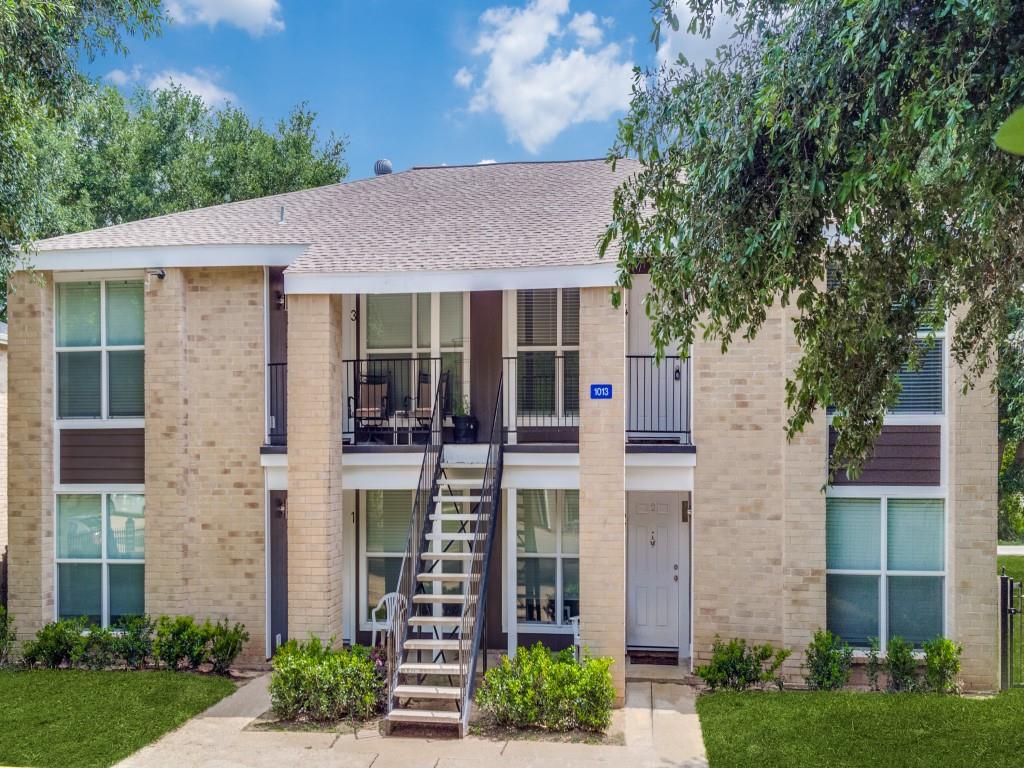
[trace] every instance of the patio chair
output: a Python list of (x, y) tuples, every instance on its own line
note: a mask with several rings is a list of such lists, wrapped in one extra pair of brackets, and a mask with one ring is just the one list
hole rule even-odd
[(423, 371), (418, 374), (415, 398), (408, 398), (407, 409), (408, 415), (416, 420), (420, 427), (429, 427), (431, 421), (433, 409), (431, 386), (431, 378), (428, 372)]
[(349, 415), (355, 422), (356, 432), (366, 434), (373, 428), (383, 426), (390, 414), (389, 410), (391, 398), (391, 383), (390, 372), (382, 373), (365, 373), (360, 375), (356, 392), (354, 396), (349, 396)]
[[(376, 638), (379, 631), (385, 636), (394, 629), (399, 606), (405, 604), (405, 599), (399, 592), (392, 592), (384, 595), (372, 611), (370, 619), (371, 637), (371, 647), (376, 647)], [(385, 614), (383, 621), (376, 617), (383, 607)]]
[(568, 617), (568, 623), (572, 626), (573, 634), (574, 658), (575, 656), (576, 661), (581, 661), (582, 655), (582, 651), (580, 631), (580, 617), (578, 616)]

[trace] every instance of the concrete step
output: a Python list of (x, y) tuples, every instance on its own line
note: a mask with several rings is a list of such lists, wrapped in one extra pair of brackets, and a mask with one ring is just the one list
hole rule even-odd
[(482, 558), (482, 553), (472, 554), (474, 553), (452, 552), (421, 552), (421, 559), (425, 560), (446, 561), (467, 561), (475, 558), (479, 559)]
[(440, 513), (433, 513), (428, 517), (433, 521), (439, 520), (443, 521), (447, 520), (459, 522), (473, 522), (481, 520), (481, 515), (477, 513), (452, 513), (448, 514)]
[(446, 676), (451, 675), (458, 675), (460, 670), (460, 665), (456, 663), (432, 662), (404, 662), (399, 667), (399, 673), (407, 675), (442, 675)]
[[(459, 687), (443, 686), (413, 685), (397, 685), (394, 690), (394, 695), (399, 698), (414, 698), (431, 699), (458, 700), (460, 696)], [(400, 711), (409, 711), (407, 710), (397, 710)]]
[(443, 711), (408, 709), (394, 709), (388, 716), (388, 720), (392, 722), (407, 723), (440, 724), (458, 725), (461, 721), (461, 714), (457, 711)]
[(478, 495), (456, 495), (440, 494), (433, 497), (436, 503), (479, 503), (482, 499), (482, 497)]
[(464, 583), (471, 580), (478, 581), (480, 577), (468, 574), (460, 573), (421, 573), (417, 575), (417, 581), (425, 583), (458, 582)]
[(450, 542), (457, 541), (470, 541), (486, 539), (486, 533), (470, 533), (448, 532), (440, 533), (428, 533), (425, 538), (429, 541)]
[(439, 485), (443, 487), (450, 487), (454, 489), (480, 489), (482, 484), (482, 478), (443, 478), (439, 480)]

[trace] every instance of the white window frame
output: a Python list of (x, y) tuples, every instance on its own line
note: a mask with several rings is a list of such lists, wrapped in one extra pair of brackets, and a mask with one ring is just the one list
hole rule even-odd
[[(563, 340), (563, 295), (566, 290), (581, 290), (577, 288), (556, 288), (506, 291), (506, 310), (507, 346), (508, 356), (515, 358), (517, 370), (519, 363), (518, 357), (520, 352), (553, 352), (556, 358), (555, 375), (555, 415), (551, 416), (529, 415), (520, 420), (517, 413), (517, 380), (505, 381), (506, 411), (518, 426), (539, 427), (570, 427), (579, 425), (579, 415), (565, 416), (564, 364), (565, 352), (573, 352), (580, 353), (582, 339), (579, 327), (577, 331), (578, 339), (576, 344), (565, 344)], [(556, 343), (552, 345), (520, 345), (518, 335), (518, 298), (520, 293), (529, 293), (535, 290), (556, 290)], [(563, 358), (563, 368), (559, 376), (557, 358)]]
[[(109, 565), (142, 565), (145, 569), (145, 558), (139, 559), (112, 558), (108, 557), (107, 545), (109, 496), (115, 494), (132, 494), (145, 496), (144, 486), (132, 485), (114, 486), (64, 485), (53, 493), (53, 519), (54, 523), (53, 550), (54, 565), (53, 574), (53, 620), (58, 621), (60, 617), (60, 607), (59, 566), (63, 564), (101, 565), (101, 627), (110, 627), (109, 584)], [(58, 556), (59, 540), (59, 496), (82, 496), (84, 495), (99, 495), (101, 499), (101, 552), (99, 558), (71, 558)]]
[[(127, 272), (79, 273), (55, 276), (52, 287), (54, 312), (53, 335), (54, 358), (53, 375), (53, 416), (55, 424), (60, 428), (123, 428), (144, 427), (144, 415), (136, 417), (118, 417), (109, 415), (109, 375), (108, 352), (145, 351), (145, 343), (138, 345), (119, 345), (111, 346), (107, 344), (107, 282), (141, 281), (145, 291), (145, 274), (140, 271), (125, 271)], [(76, 417), (62, 418), (59, 414), (59, 354), (69, 352), (99, 352), (101, 362), (101, 413), (99, 417)], [(79, 283), (98, 282), (100, 286), (100, 346), (57, 346), (58, 324), (57, 283)]]
[[(835, 569), (826, 567), (826, 575), (871, 576), (879, 579), (879, 613), (878, 630), (879, 651), (883, 656), (888, 650), (888, 576), (942, 577), (943, 636), (949, 637), (950, 594), (948, 578), (948, 566), (950, 555), (949, 518), (948, 503), (944, 493), (929, 493), (926, 489), (917, 487), (893, 489), (879, 493), (857, 486), (844, 488), (842, 493), (829, 492), (829, 497), (873, 501), (878, 500), (880, 504), (880, 569)], [(890, 499), (899, 500), (927, 499), (941, 501), (943, 513), (943, 567), (941, 571), (917, 571), (889, 570), (888, 565), (888, 503)], [(857, 656), (866, 656), (866, 649), (859, 648), (854, 650)]]
[[(563, 560), (574, 560), (579, 564), (581, 560), (581, 553), (563, 553), (562, 548), (562, 532), (565, 509), (565, 493), (570, 492), (580, 493), (574, 489), (529, 489), (519, 488), (509, 501), (509, 505), (518, 505), (518, 494), (534, 491), (555, 493), (554, 515), (556, 519), (554, 527), (556, 535), (555, 553), (528, 553), (520, 551), (518, 545), (518, 506), (515, 507), (516, 513), (511, 519), (509, 553), (514, 552), (515, 556), (508, 570), (508, 615), (516, 617), (517, 632), (540, 634), (572, 634), (573, 626), (564, 620), (564, 599)], [(518, 618), (518, 563), (520, 558), (556, 560), (556, 610), (557, 622), (539, 622), (525, 621)]]
[[(410, 296), (412, 300), (411, 346), (368, 349), (367, 340), (368, 306), (368, 295), (361, 295), (358, 327), (359, 337), (359, 347), (362, 357), (369, 359), (373, 356), (380, 356), (386, 358), (390, 356), (409, 355), (414, 359), (422, 355), (432, 358), (440, 359), (442, 354), (462, 353), (462, 392), (467, 396), (470, 392), (469, 363), (470, 320), (470, 292), (451, 291), (446, 293), (462, 293), (462, 344), (458, 346), (442, 346), (440, 339), (440, 318), (441, 292), (425, 293), (404, 293), (395, 295)], [(419, 321), (418, 304), (424, 297), (428, 298), (430, 305), (430, 345), (426, 347), (418, 343), (418, 325)], [(415, 391), (415, 384), (410, 381), (411, 391)]]
[(366, 495), (368, 491), (382, 490), (387, 491), (402, 491), (408, 493), (410, 517), (416, 491), (411, 489), (383, 488), (385, 489), (358, 489), (359, 529), (359, 589), (358, 602), (359, 606), (358, 625), (360, 631), (367, 632), (371, 631), (369, 616), (369, 611), (373, 606), (369, 606), (368, 585), (368, 558), (395, 558), (400, 560), (405, 556), (405, 551), (391, 552), (367, 551), (367, 535), (368, 507)]

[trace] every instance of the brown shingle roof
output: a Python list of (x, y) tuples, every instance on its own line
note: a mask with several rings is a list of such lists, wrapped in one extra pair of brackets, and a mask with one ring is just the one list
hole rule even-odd
[(620, 161), (615, 171), (603, 160), (426, 167), (379, 177), (194, 210), (45, 240), (36, 245), (42, 252), (74, 249), (193, 245), (257, 245), (300, 244), (309, 246), (288, 269), (292, 273), (362, 272), (584, 265), (598, 263), (597, 241), (610, 219), (613, 189), (638, 168), (636, 161)]

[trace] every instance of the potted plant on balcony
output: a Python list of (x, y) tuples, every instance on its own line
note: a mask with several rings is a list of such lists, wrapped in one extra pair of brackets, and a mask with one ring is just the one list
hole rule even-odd
[(454, 442), (458, 444), (475, 444), (478, 425), (478, 421), (470, 412), (470, 400), (468, 394), (455, 400), (453, 417), (454, 437)]

